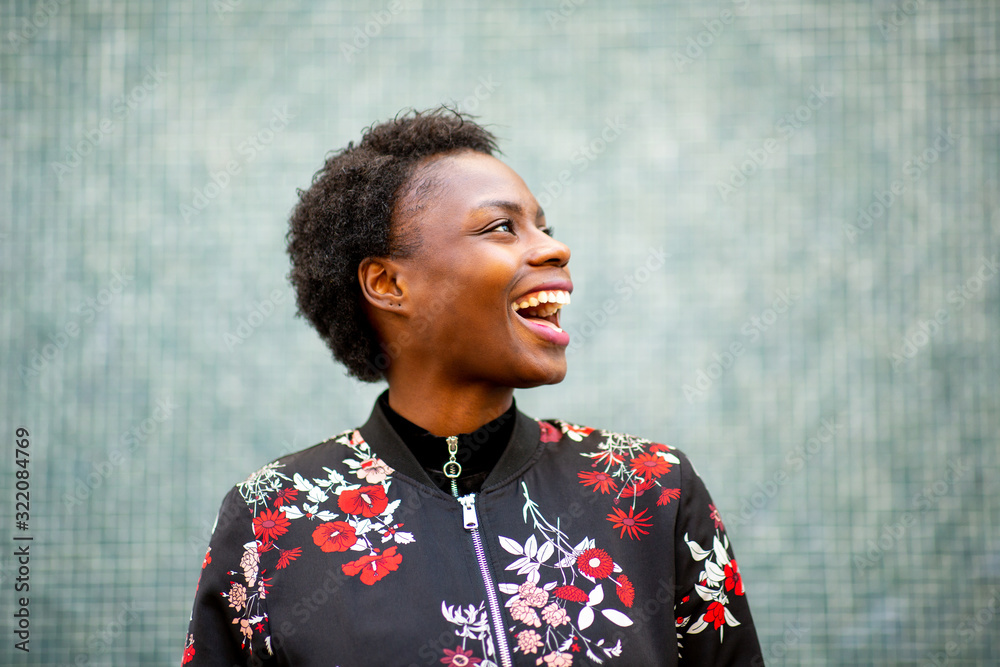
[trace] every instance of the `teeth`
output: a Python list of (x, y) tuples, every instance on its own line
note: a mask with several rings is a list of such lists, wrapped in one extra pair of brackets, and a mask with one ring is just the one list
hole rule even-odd
[(552, 291), (542, 291), (521, 297), (521, 301), (513, 303), (516, 310), (530, 307), (534, 308), (546, 304), (552, 304), (565, 305), (570, 303), (570, 296), (568, 292), (557, 290)]

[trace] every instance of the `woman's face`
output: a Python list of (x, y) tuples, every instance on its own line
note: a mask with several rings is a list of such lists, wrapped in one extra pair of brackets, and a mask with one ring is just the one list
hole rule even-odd
[(544, 214), (522, 178), (499, 160), (477, 152), (465, 151), (432, 158), (415, 173), (418, 181), (431, 178), (430, 187), (403, 200), (398, 223), (419, 240), (419, 246), (408, 258), (395, 260), (401, 287), (405, 290), (408, 314), (405, 327), (415, 342), (405, 347), (423, 356), (429, 368), (459, 382), (482, 383), (505, 387), (527, 387), (560, 382), (566, 374), (565, 350), (570, 336), (559, 327), (559, 308), (567, 302), (572, 286), (567, 265), (571, 254), (567, 246), (548, 235)]

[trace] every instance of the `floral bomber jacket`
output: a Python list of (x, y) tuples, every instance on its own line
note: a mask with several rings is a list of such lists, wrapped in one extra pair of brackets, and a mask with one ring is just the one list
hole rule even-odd
[(231, 490), (223, 502), (202, 568), (182, 658), (182, 665), (401, 666), (440, 665), (481, 667), (615, 665), (763, 665), (738, 566), (718, 511), (686, 456), (673, 447), (630, 436), (551, 420), (537, 421), (518, 411), (510, 443), (479, 493), (455, 498), (436, 487), (376, 406), (366, 425), (265, 465)]

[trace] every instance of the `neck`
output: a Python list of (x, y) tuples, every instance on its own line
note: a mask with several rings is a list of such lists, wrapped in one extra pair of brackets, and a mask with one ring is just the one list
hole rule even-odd
[(423, 382), (394, 382), (390, 380), (388, 401), (391, 407), (400, 415), (434, 435), (443, 437), (471, 432), (497, 418), (510, 408), (513, 396), (513, 388), (473, 386), (459, 387), (429, 387)]

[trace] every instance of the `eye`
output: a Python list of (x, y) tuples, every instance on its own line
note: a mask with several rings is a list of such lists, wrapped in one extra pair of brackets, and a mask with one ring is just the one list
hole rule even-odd
[(488, 231), (500, 231), (509, 233), (514, 234), (514, 226), (512, 221), (504, 219), (500, 221), (493, 227)]
[(554, 235), (554, 227), (552, 226), (544, 226), (539, 228), (542, 232), (551, 237), (555, 236)]

